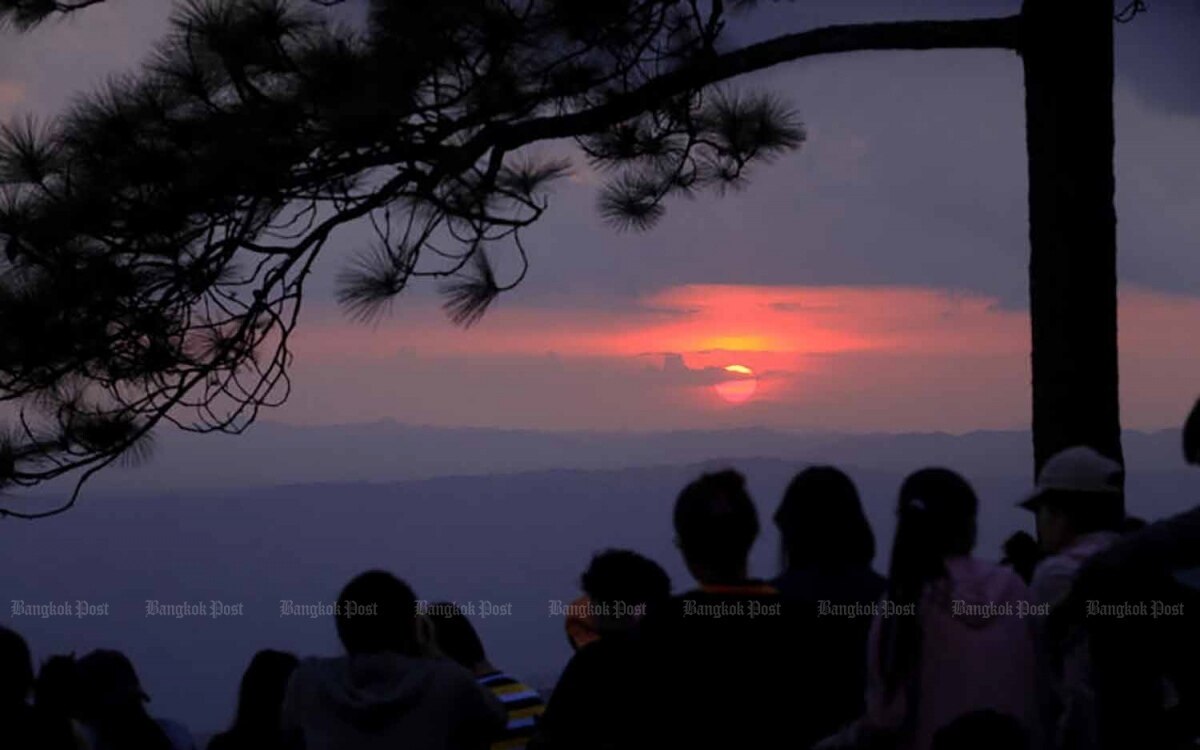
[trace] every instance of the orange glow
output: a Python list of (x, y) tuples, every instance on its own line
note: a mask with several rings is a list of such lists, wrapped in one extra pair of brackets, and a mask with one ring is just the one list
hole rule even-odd
[(749, 400), (757, 390), (757, 381), (752, 370), (744, 365), (730, 365), (723, 368), (723, 370), (739, 377), (718, 383), (712, 386), (720, 398), (731, 404), (740, 404)]
[(760, 372), (804, 369), (807, 358), (862, 353), (944, 354), (970, 352), (1028, 357), (1028, 319), (1022, 311), (1003, 309), (989, 297), (910, 287), (815, 287), (692, 285), (667, 289), (648, 296), (623, 311), (562, 308), (498, 307), (472, 330), (455, 329), (436, 309), (374, 328), (339, 321), (302, 327), (297, 348), (315, 356), (359, 359), (389, 357), (406, 348), (427, 356), (542, 356), (548, 351), (564, 357), (633, 357), (668, 352), (686, 355), (690, 367), (723, 367), (732, 359)]
[(748, 351), (770, 351), (778, 348), (780, 343), (763, 336), (725, 336), (702, 340), (698, 348), (702, 350), (717, 350), (737, 352)]
[[(327, 309), (298, 329), (293, 340), (298, 376), (321, 372), (323, 387), (308, 380), (297, 388), (291, 411), (310, 421), (369, 421), (382, 413), (418, 423), (594, 429), (707, 428), (721, 423), (877, 431), (949, 431), (1023, 428), (1029, 412), (1029, 321), (1027, 312), (984, 295), (929, 288), (870, 286), (817, 287), (701, 285), (669, 288), (625, 304), (594, 307), (572, 300), (538, 306), (505, 303), (469, 331), (452, 327), (434, 302), (414, 301), (378, 327), (358, 325)], [(1121, 290), (1122, 405), (1135, 429), (1156, 429), (1175, 423), (1194, 401), (1200, 366), (1188, 334), (1200, 327), (1200, 299), (1125, 286)], [(500, 399), (464, 399), (462, 395), (488, 389), (504, 395)]]

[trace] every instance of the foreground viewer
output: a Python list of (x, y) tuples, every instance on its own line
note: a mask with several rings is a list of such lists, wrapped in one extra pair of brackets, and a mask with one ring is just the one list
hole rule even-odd
[(280, 750), (285, 747), (280, 725), (280, 711), (287, 684), (298, 663), (298, 659), (293, 654), (272, 650), (262, 650), (254, 655), (241, 680), (234, 724), (229, 730), (212, 738), (206, 750)]
[(889, 573), (888, 610), (873, 618), (869, 643), (866, 712), (862, 719), (819, 745), (823, 748), (859, 747), (872, 741), (903, 750), (930, 750), (935, 732), (965, 713), (988, 710), (1015, 717), (1029, 733), (1037, 730), (1034, 641), (1029, 617), (1016, 617), (1016, 609), (1028, 600), (1027, 587), (1011, 569), (972, 557), (976, 536), (977, 497), (968, 483), (953, 471), (936, 468), (917, 471), (902, 484), (897, 510), (898, 520)]
[(129, 747), (144, 750), (194, 750), (195, 744), (189, 732), (183, 725), (169, 719), (153, 718), (146, 711), (145, 704), (150, 698), (143, 690), (132, 663), (122, 652), (111, 650), (96, 650), (79, 659), (80, 712), (91, 750), (124, 750)]
[(760, 530), (757, 512), (740, 473), (728, 470), (702, 476), (684, 488), (676, 501), (673, 520), (677, 544), (689, 571), (700, 587), (673, 598), (660, 613), (649, 613), (641, 629), (650, 676), (645, 682), (651, 699), (646, 718), (651, 728), (645, 735), (653, 747), (726, 748), (805, 747), (820, 735), (830, 715), (818, 676), (828, 674), (833, 665), (820, 662), (822, 641), (815, 631), (816, 614), (812, 609), (790, 607), (772, 584), (750, 577), (747, 558)]
[[(1200, 744), (1200, 641), (1195, 637), (1200, 630), (1200, 505), (1127, 535), (1087, 561), (1077, 577), (1065, 615), (1086, 630), (1091, 653), (1099, 743), (1104, 750), (1120, 750), (1131, 747), (1195, 747)], [(1200, 467), (1200, 402), (1196, 403), (1185, 424), (1182, 443), (1185, 462)], [(1158, 607), (1153, 616), (1115, 616), (1135, 603)]]
[(670, 594), (670, 579), (658, 564), (631, 550), (609, 549), (595, 555), (581, 578), (582, 595), (570, 604), (565, 623), (569, 644), (576, 650), (608, 634), (624, 634), (639, 622), (646, 610), (666, 600)]
[(780, 532), (784, 570), (774, 583), (789, 605), (819, 610), (828, 604), (854, 608), (859, 614), (844, 610), (836, 616), (828, 612), (822, 616), (822, 649), (838, 668), (821, 677), (831, 726), (839, 726), (862, 714), (865, 685), (867, 637), (871, 620), (868, 613), (886, 590), (886, 580), (871, 568), (875, 553), (875, 538), (863, 510), (856, 486), (846, 474), (831, 466), (814, 466), (799, 473), (789, 485), (773, 519)]
[(1036, 491), (1020, 505), (1034, 513), (1039, 543), (1047, 556), (1037, 564), (1030, 586), (1031, 595), (1036, 604), (1049, 607), (1053, 616), (1036, 618), (1039, 676), (1045, 732), (1054, 748), (1095, 748), (1099, 742), (1089, 646), (1081, 626), (1063, 627), (1060, 611), (1086, 561), (1117, 541), (1124, 513), (1123, 466), (1088, 447), (1076, 445), (1049, 458), (1038, 474)]
[(504, 730), (506, 715), (500, 703), (479, 685), (468, 671), (450, 660), (414, 657), (419, 647), (416, 630), (416, 599), (409, 586), (389, 573), (377, 570), (364, 573), (352, 580), (340, 594), (336, 625), (346, 656), (308, 659), (299, 664), (289, 683), (281, 712), (284, 732), (300, 738), (304, 750), (390, 750), (400, 747), (410, 750), (436, 750), (485, 747)]
[(58, 724), (65, 724), (69, 729), (71, 747), (87, 748), (86, 731), (79, 720), (80, 710), (78, 665), (73, 653), (52, 656), (43, 662), (37, 676), (34, 688), (34, 707), (45, 719)]
[(643, 714), (655, 700), (646, 690), (647, 659), (638, 630), (643, 619), (664, 607), (670, 595), (670, 579), (658, 564), (630, 550), (607, 550), (595, 556), (580, 581), (586, 594), (588, 630), (594, 636), (581, 643), (557, 682), (531, 747), (540, 750), (555, 748), (578, 750), (636, 747), (645, 735)]
[(13, 630), (0, 626), (0, 748), (7, 750), (64, 750), (77, 746), (67, 719), (28, 705), (28, 699), (34, 684), (33, 665), (30, 651), (24, 639)]

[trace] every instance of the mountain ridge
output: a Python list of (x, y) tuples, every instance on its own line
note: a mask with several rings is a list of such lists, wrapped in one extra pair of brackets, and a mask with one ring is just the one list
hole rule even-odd
[[(480, 476), (558, 469), (607, 469), (699, 463), (720, 456), (727, 460), (770, 458), (807, 463), (831, 463), (892, 470), (914, 469), (927, 465), (946, 465), (973, 476), (1032, 475), (1032, 443), (1028, 432), (982, 430), (959, 434), (942, 432), (866, 433), (791, 431), (754, 427), (713, 430), (684, 430), (649, 432), (562, 431), (435, 427), (380, 420), (374, 422), (310, 426), (264, 422), (243, 436), (199, 436), (176, 432), (159, 436), (154, 454), (140, 467), (111, 469), (96, 476), (88, 491), (174, 490), (184, 488), (223, 489), (353, 481), (396, 481), (461, 475)], [(1130, 473), (1174, 470), (1181, 465), (1176, 431), (1125, 432), (1127, 466)]]

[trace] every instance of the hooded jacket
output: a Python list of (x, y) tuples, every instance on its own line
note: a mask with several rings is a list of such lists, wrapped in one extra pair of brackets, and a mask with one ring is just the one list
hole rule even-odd
[(1026, 585), (1010, 568), (969, 557), (957, 557), (946, 560), (947, 578), (927, 586), (917, 609), (921, 624), (921, 649), (918, 665), (906, 688), (887, 694), (880, 663), (881, 616), (875, 616), (868, 640), (868, 680), (865, 722), (871, 730), (899, 733), (899, 747), (908, 750), (929, 750), (936, 731), (964, 713), (989, 709), (1014, 716), (1027, 728), (1037, 747), (1038, 737), (1035, 648), (1032, 621), (1038, 614), (1030, 610)]
[(285, 733), (301, 733), (305, 750), (375, 749), (436, 750), (485, 748), (504, 728), (507, 716), (498, 700), (478, 684), (468, 671), (447, 659), (416, 658), (395, 653), (380, 653), (305, 660), (296, 670), (288, 684), (282, 711), (282, 725)]
[[(1055, 747), (1079, 749), (1099, 747), (1098, 721), (1090, 645), (1084, 628), (1077, 626), (1067, 628), (1065, 632), (1053, 632), (1048, 618), (1041, 618), (1035, 631), (1042, 703), (1043, 721)], [(1066, 601), (1081, 570), (1088, 560), (1110, 548), (1119, 538), (1119, 534), (1109, 531), (1099, 531), (1082, 535), (1056, 554), (1046, 558), (1037, 567), (1030, 585), (1031, 596), (1035, 602), (1057, 610)]]

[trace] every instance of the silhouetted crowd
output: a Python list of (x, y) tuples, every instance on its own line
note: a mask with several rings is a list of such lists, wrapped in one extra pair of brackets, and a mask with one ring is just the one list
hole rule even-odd
[[(634, 748), (890, 748), (908, 750), (1092, 750), (1196, 747), (1200, 736), (1196, 615), (1200, 608), (1200, 507), (1147, 526), (1125, 515), (1122, 466), (1082, 445), (1052, 456), (1039, 471), (1034, 492), (1019, 504), (1034, 514), (1038, 539), (1019, 531), (1007, 541), (1000, 564), (974, 557), (978, 500), (969, 482), (951, 470), (930, 467), (911, 474), (899, 489), (896, 528), (887, 578), (874, 573), (875, 539), (852, 480), (835, 467), (809, 467), (793, 479), (773, 517), (782, 541), (782, 572), (769, 582), (748, 577), (748, 558), (761, 524), (742, 476), (732, 469), (702, 476), (681, 490), (673, 510), (675, 542), (697, 587), (677, 595), (661, 566), (631, 550), (608, 550), (596, 555), (581, 578), (582, 595), (565, 608), (565, 632), (574, 652), (548, 699), (491, 663), (469, 617), (453, 602), (428, 603), (390, 572), (371, 570), (349, 581), (337, 600), (352, 606), (334, 616), (345, 656), (305, 659), (271, 650), (256, 653), (243, 676), (233, 725), (208, 743), (209, 750), (511, 748), (587, 750)], [(28, 647), (15, 631), (0, 627), (0, 749), (189, 750), (195, 743), (182, 724), (150, 716), (134, 666), (115, 650), (49, 658), (35, 675)], [(1200, 402), (1183, 430), (1188, 462), (1200, 465)]]

